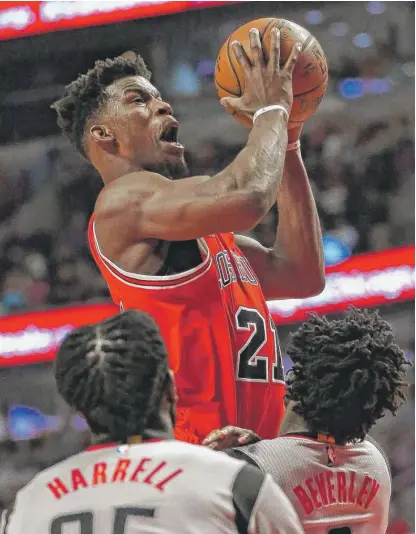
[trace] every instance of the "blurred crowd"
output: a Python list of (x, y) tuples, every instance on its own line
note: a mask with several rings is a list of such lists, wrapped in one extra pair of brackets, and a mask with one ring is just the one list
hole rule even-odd
[[(2, 259), (0, 270), (0, 314), (4, 314), (79, 301), (83, 302), (107, 297), (106, 287), (90, 256), (86, 235), (88, 221), (101, 185), (100, 179), (89, 165), (69, 149), (55, 150), (47, 152), (46, 162), (39, 168), (29, 168), (16, 172), (0, 173), (0, 252)], [(387, 248), (414, 242), (414, 135), (411, 121), (403, 116), (389, 121), (372, 123), (360, 128), (327, 120), (302, 134), (302, 151), (318, 207), (324, 234), (338, 238), (356, 253)], [(191, 174), (213, 174), (230, 162), (242, 146), (228, 146), (213, 140), (200, 146), (198, 150), (188, 154)], [(266, 245), (273, 245), (278, 217), (278, 209), (273, 209), (251, 234)]]

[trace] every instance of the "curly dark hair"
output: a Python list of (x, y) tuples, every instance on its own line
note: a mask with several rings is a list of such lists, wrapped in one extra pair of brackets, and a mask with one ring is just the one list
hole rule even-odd
[(377, 420), (383, 417), (387, 409), (394, 415), (399, 407), (406, 400), (403, 390), (406, 365), (411, 365), (406, 360), (403, 351), (397, 346), (391, 326), (376, 312), (351, 308), (343, 319), (330, 321), (315, 314), (294, 333), (287, 353), (294, 363), (292, 370), (288, 373), (286, 399), (296, 401), (294, 411), (303, 417), (312, 431), (326, 433), (342, 443), (362, 440)]
[(130, 51), (120, 56), (110, 59), (96, 61), (94, 67), (85, 74), (81, 75), (74, 81), (66, 87), (63, 98), (50, 105), (57, 113), (58, 117), (57, 122), (62, 132), (79, 151), (86, 157), (84, 142), (83, 143), (86, 123), (93, 113), (99, 111), (107, 99), (105, 88), (117, 80), (129, 76), (141, 76), (150, 81), (151, 74), (141, 56)]
[(167, 352), (156, 323), (147, 314), (137, 311), (129, 311), (97, 324), (86, 326), (73, 330), (64, 340), (58, 351), (55, 364), (55, 375), (58, 391), (68, 404), (84, 415), (92, 431), (97, 434), (105, 434), (114, 441), (126, 442), (127, 438), (134, 435), (141, 435), (159, 416), (160, 404), (169, 380), (169, 370)]

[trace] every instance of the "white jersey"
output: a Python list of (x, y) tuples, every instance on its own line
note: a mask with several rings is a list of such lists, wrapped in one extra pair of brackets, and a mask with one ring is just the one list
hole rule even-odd
[(270, 473), (289, 498), (300, 518), (305, 532), (316, 534), (384, 534), (388, 525), (389, 507), (391, 492), (391, 478), (387, 461), (382, 451), (374, 441), (368, 438), (361, 442), (344, 446), (325, 443), (309, 437), (292, 434), (233, 450), (230, 454), (235, 457), (245, 459), (257, 465), (266, 473)]
[(210, 449), (172, 440), (153, 440), (137, 445), (95, 447), (72, 457), (42, 472), (18, 493), (13, 509), (3, 513), (0, 528), (2, 534), (199, 534), (223, 533), (298, 534), (303, 532), (298, 518), (290, 502), (269, 475), (265, 476), (259, 469)]

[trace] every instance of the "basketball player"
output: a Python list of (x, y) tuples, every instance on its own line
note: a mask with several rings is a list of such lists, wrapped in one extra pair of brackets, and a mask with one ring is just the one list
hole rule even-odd
[(19, 493), (13, 511), (4, 514), (0, 531), (4, 534), (30, 534), (75, 532), (82, 534), (179, 533), (183, 534), (246, 533), (277, 533), (298, 534), (303, 531), (291, 504), (269, 475), (263, 475), (260, 470), (245, 463), (202, 447), (173, 440), (176, 396), (173, 374), (169, 369), (166, 350), (156, 324), (149, 316), (137, 311), (130, 311), (98, 324), (75, 329), (64, 341), (57, 355), (55, 373), (58, 390), (70, 405), (85, 416), (95, 438), (95, 446), (42, 472)]
[[(295, 363), (287, 378), (287, 397), (289, 404), (282, 422), (278, 438), (259, 442), (249, 446), (231, 450), (232, 455), (250, 462), (270, 474), (286, 493), (300, 517), (305, 531), (317, 534), (380, 534), (385, 532), (388, 524), (391, 483), (388, 462), (379, 446), (367, 434), (373, 425), (389, 411), (394, 414), (405, 399), (403, 391), (406, 362), (403, 351), (396, 345), (391, 326), (381, 319), (377, 312), (363, 311), (351, 308), (344, 319), (331, 321), (315, 316), (301, 326), (295, 334), (287, 352)], [(227, 429), (218, 436), (214, 433), (206, 440), (213, 448), (222, 449), (241, 438), (255, 441), (256, 437), (241, 429)]]
[[(183, 147), (178, 142), (178, 124), (172, 115), (172, 109), (150, 82), (150, 74), (141, 58), (132, 54), (96, 62), (95, 67), (68, 86), (63, 99), (54, 104), (61, 129), (100, 173), (105, 185), (97, 200), (89, 228), (89, 242), (95, 260), (108, 284), (113, 300), (122, 309), (140, 309), (152, 315), (159, 326), (168, 349), (171, 367), (175, 373), (179, 394), (178, 437), (197, 443), (214, 428), (229, 424), (253, 428), (264, 438), (276, 436), (283, 411), (284, 381), (276, 331), (264, 299), (307, 297), (322, 291), (324, 277), (320, 228), (315, 205), (297, 143), (288, 148), (288, 118), (293, 98), (291, 76), (299, 54), (299, 46), (295, 46), (285, 66), (279, 69), (279, 34), (274, 30), (269, 63), (264, 64), (258, 30), (253, 30), (250, 35), (254, 64), (250, 64), (240, 44), (234, 42), (233, 47), (246, 76), (246, 92), (241, 99), (227, 99), (226, 104), (251, 116), (256, 115), (246, 146), (229, 166), (214, 176), (197, 176), (180, 180), (186, 173)], [(280, 218), (275, 247), (267, 249), (247, 237), (234, 236), (233, 232), (248, 230), (258, 224), (278, 198)], [(276, 415), (268, 418), (269, 410)]]

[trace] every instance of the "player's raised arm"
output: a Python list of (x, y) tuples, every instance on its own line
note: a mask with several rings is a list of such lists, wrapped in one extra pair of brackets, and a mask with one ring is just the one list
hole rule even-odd
[(268, 64), (264, 62), (258, 30), (254, 29), (250, 33), (253, 64), (248, 58), (238, 41), (233, 43), (234, 52), (245, 74), (246, 90), (242, 98), (227, 98), (223, 104), (251, 116), (259, 110), (265, 111), (257, 116), (245, 147), (228, 167), (212, 177), (195, 177), (178, 181), (171, 181), (157, 174), (144, 171), (129, 174), (115, 181), (105, 188), (96, 205), (96, 218), (98, 225), (109, 223), (116, 219), (120, 225), (127, 229), (134, 225), (137, 239), (154, 238), (172, 241), (196, 238), (213, 233), (243, 231), (255, 226), (268, 211), (275, 201), (276, 191), (282, 179), (287, 142), (287, 123), (293, 99), (292, 90), (292, 72), (299, 54), (299, 46), (295, 45), (287, 62), (283, 68), (279, 68), (279, 35), (276, 28), (272, 35), (272, 50)]
[[(277, 190), (277, 198), (279, 213), (279, 219), (274, 247), (266, 248), (256, 241), (245, 236), (237, 236), (236, 243), (249, 260), (259, 279), (266, 299), (297, 298), (310, 297), (323, 291), (325, 284), (325, 278), (322, 239), (322, 234), (317, 209), (299, 148), (287, 151), (282, 181)], [(289, 129), (289, 142), (295, 143), (301, 129)]]

